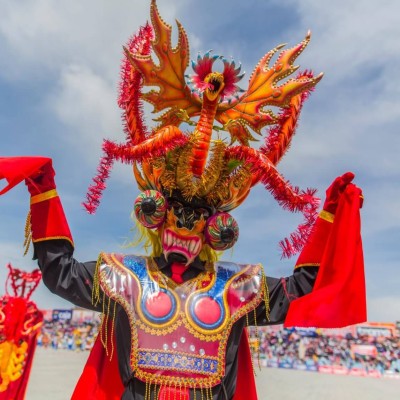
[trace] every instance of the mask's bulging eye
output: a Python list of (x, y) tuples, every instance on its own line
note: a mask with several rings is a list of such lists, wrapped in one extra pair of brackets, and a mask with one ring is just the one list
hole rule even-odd
[(135, 214), (139, 222), (143, 225), (148, 228), (156, 228), (165, 221), (167, 206), (166, 200), (163, 195), (159, 192), (155, 190), (146, 190), (139, 195), (136, 199), (134, 204), (134, 208)]
[(221, 212), (213, 215), (207, 221), (205, 232), (206, 241), (213, 249), (218, 250), (224, 250), (228, 249), (233, 246), (236, 242), (238, 238), (239, 234), (239, 230), (238, 225), (234, 218), (228, 213)]

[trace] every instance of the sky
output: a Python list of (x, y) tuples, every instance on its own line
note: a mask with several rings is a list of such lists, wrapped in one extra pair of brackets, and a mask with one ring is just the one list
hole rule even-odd
[[(240, 62), (246, 74), (240, 83), (244, 89), (255, 65), (266, 52), (284, 42), (289, 48), (300, 42), (311, 29), (311, 43), (296, 62), (303, 69), (312, 69), (315, 73), (324, 72), (324, 77), (304, 106), (298, 129), (290, 149), (277, 168), (295, 186), (316, 188), (321, 199), (335, 177), (349, 170), (355, 173), (355, 183), (362, 188), (365, 200), (361, 213), (367, 292), (368, 320), (391, 323), (400, 320), (400, 215), (399, 211), (400, 188), (399, 136), (400, 116), (400, 3), (395, 0), (268, 0), (249, 0), (241, 2), (206, 0), (158, 0), (159, 11), (165, 21), (172, 24), (176, 33), (175, 18), (180, 21), (188, 34), (192, 58), (209, 50)], [(16, 2), (0, 0), (0, 156), (44, 155), (53, 158), (57, 185), (75, 242), (75, 257), (81, 261), (96, 260), (100, 251), (144, 253), (141, 248), (128, 249), (123, 245), (135, 235), (130, 214), (138, 191), (129, 165), (117, 165), (113, 170), (101, 204), (95, 215), (88, 215), (81, 205), (100, 158), (102, 139), (124, 142), (120, 110), (117, 104), (122, 46), (149, 18), (149, 0), (83, 0), (79, 2), (48, 0), (23, 0)], [(256, 187), (242, 206), (231, 212), (239, 224), (240, 238), (234, 249), (225, 253), (224, 259), (244, 263), (263, 263), (267, 275), (279, 277), (291, 275), (296, 258), (281, 260), (278, 242), (295, 229), (302, 216), (282, 210), (263, 187)], [(24, 270), (37, 268), (31, 251), (23, 257), (24, 225), (29, 206), (29, 194), (22, 184), (0, 198), (0, 295), (3, 291), (7, 263)], [(32, 299), (42, 308), (70, 308), (70, 304), (50, 293), (41, 282)], [(146, 121), (151, 125), (150, 107), (146, 107)]]

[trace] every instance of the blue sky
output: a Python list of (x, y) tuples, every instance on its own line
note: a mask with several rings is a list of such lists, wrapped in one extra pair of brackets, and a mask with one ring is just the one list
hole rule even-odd
[[(282, 0), (234, 2), (228, 1), (158, 0), (159, 10), (165, 21), (174, 24), (176, 18), (183, 24), (189, 36), (192, 55), (209, 50), (241, 62), (246, 73), (241, 86), (245, 88), (252, 69), (264, 53), (281, 43), (293, 46), (302, 40), (309, 28), (312, 32), (311, 43), (297, 61), (302, 67), (326, 74), (304, 107), (299, 127), (289, 152), (279, 165), (280, 172), (296, 186), (317, 188), (321, 198), (334, 177), (348, 171), (356, 173), (355, 182), (363, 189), (365, 200), (362, 212), (362, 229), (364, 244), (369, 320), (390, 322), (400, 320), (399, 226), (400, 170), (399, 156), (400, 96), (400, 3), (394, 0), (333, 1), (319, 0)], [(96, 259), (99, 251), (142, 251), (122, 248), (124, 241), (132, 237), (130, 213), (138, 192), (129, 166), (118, 165), (113, 171), (100, 207), (94, 217), (86, 214), (81, 205), (100, 158), (103, 137), (122, 142), (124, 138), (117, 100), (122, 45), (149, 17), (149, 1), (135, 0), (63, 2), (52, 0), (23, 0), (16, 2), (0, 0), (0, 112), (1, 156), (41, 155), (53, 157), (58, 187), (76, 244), (75, 257), (82, 261)], [(223, 258), (243, 262), (263, 262), (268, 275), (280, 277), (291, 274), (295, 259), (281, 261), (277, 243), (297, 226), (302, 217), (281, 210), (267, 191), (257, 186), (243, 205), (233, 212), (240, 226), (240, 239), (233, 252), (228, 251)], [(36, 268), (30, 254), (23, 258), (22, 242), (29, 199), (25, 186), (21, 185), (0, 198), (0, 279), (4, 280), (7, 262), (26, 270)], [(42, 308), (69, 307), (67, 303), (53, 295), (41, 284), (33, 298)]]

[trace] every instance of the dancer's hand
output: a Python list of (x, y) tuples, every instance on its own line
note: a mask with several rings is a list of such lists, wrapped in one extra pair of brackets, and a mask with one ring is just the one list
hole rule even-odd
[(347, 172), (341, 176), (337, 177), (332, 183), (326, 191), (326, 198), (323, 206), (323, 210), (335, 215), (341, 193), (343, 193), (347, 186), (347, 185), (351, 183), (355, 176), (353, 172)]
[(46, 164), (41, 167), (39, 171), (38, 171), (31, 176), (25, 180), (29, 193), (33, 196), (38, 194), (43, 193), (56, 188), (55, 179), (54, 181), (55, 172), (52, 166), (52, 162), (50, 159)]

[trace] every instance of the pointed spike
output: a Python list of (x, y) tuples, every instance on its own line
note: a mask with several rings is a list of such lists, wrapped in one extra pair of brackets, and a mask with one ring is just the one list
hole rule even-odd
[(314, 79), (313, 77), (314, 82), (318, 82), (323, 78), (324, 74), (322, 71), (320, 74), (318, 74)]
[(277, 48), (274, 49), (279, 50), (286, 46), (287, 44), (288, 43), (285, 43), (281, 44), (275, 47)]
[(213, 56), (212, 57), (213, 62), (217, 60), (217, 59), (221, 57), (217, 55), (215, 55)]
[(195, 69), (197, 65), (192, 59), (191, 63), (193, 71), (194, 69), (195, 71)]
[(305, 38), (307, 39), (305, 40), (310, 40), (311, 38), (311, 30), (308, 30)]

